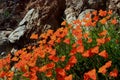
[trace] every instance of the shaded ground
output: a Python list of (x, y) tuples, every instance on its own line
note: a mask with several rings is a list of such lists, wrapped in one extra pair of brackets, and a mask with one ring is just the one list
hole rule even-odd
[(0, 30), (8, 30), (15, 29), (17, 25), (24, 16), (25, 12), (26, 14), (25, 6), (26, 8), (26, 3), (29, 1), (26, 0), (3, 0), (5, 1), (0, 1)]

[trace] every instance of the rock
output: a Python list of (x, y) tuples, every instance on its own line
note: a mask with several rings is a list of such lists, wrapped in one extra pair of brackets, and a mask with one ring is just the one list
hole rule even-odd
[(0, 31), (0, 57), (3, 56), (8, 52), (9, 52), (9, 51), (11, 48), (11, 46), (7, 37), (8, 37), (8, 35), (13, 31)]
[(80, 0), (66, 0), (66, 8), (64, 12), (67, 22), (70, 23), (74, 20), (76, 20), (78, 16), (83, 9), (83, 5), (84, 5), (82, 0), (78, 1)]
[(112, 2), (117, 3), (120, 1), (118, 0), (111, 0)]
[(15, 51), (16, 53), (18, 49), (16, 48), (12, 48), (10, 52), (14, 55)]
[(26, 30), (27, 30), (25, 26), (25, 25), (21, 26), (20, 26), (16, 29), (9, 35), (8, 40), (12, 43), (14, 43), (19, 40), (21, 36), (23, 36)]
[(0, 14), (3, 14), (3, 9), (0, 9)]
[(68, 8), (65, 10), (66, 20), (69, 24), (70, 23), (75, 20), (76, 20), (76, 15), (73, 9), (72, 8)]
[(110, 0), (108, 1), (107, 2), (107, 8), (111, 10), (113, 10), (113, 12), (118, 14), (120, 17), (120, 0)]
[(12, 50), (12, 46), (9, 42), (8, 39), (3, 39), (5, 40), (1, 39), (0, 40), (0, 58), (4, 56), (9, 52), (10, 52), (11, 48)]
[[(83, 9), (84, 3), (85, 0), (84, 1), (82, 0), (66, 0), (66, 6), (65, 15), (67, 16), (68, 15), (72, 13), (76, 15), (74, 16), (77, 17)], [(69, 13), (69, 14), (68, 14), (68, 13)]]
[(34, 20), (38, 18), (38, 14), (37, 10), (33, 9), (32, 9), (30, 10), (29, 10), (23, 19), (19, 24), (17, 28), (8, 36), (8, 40), (12, 43), (14, 43), (20, 39), (29, 28), (30, 30), (33, 26), (32, 25)]
[(97, 9), (95, 10), (102, 9), (106, 9), (106, 0), (88, 0), (88, 8), (91, 9)]
[(13, 31), (8, 31), (2, 30), (4, 31), (0, 31), (0, 35), (2, 38), (2, 36), (6, 37)]
[(117, 8), (120, 9), (120, 2), (115, 6), (119, 7)]
[(23, 19), (19, 24), (19, 26), (26, 24), (25, 23), (25, 22), (29, 22), (31, 19), (32, 15), (35, 10), (36, 9), (32, 9), (30, 10), (29, 10)]
[(39, 15), (39, 20), (42, 26), (43, 25), (47, 25), (47, 24), (51, 26), (52, 29), (58, 28), (60, 26), (62, 19), (63, 14), (65, 9), (65, 0), (39, 0), (40, 5), (39, 10), (40, 14)]
[(66, 0), (66, 6), (67, 8), (72, 7), (76, 8), (77, 9), (81, 7), (82, 5), (83, 7), (83, 2), (87, 0), (82, 1), (84, 0)]

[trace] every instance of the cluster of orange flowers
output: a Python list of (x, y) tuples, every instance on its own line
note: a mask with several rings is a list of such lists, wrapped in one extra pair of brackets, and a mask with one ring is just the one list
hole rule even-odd
[[(100, 38), (96, 39), (96, 46), (86, 49), (83, 43), (83, 37), (86, 41), (87, 39), (87, 44), (93, 43), (92, 42), (93, 40), (92, 39), (89, 32), (83, 32), (81, 23), (82, 21), (78, 20), (75, 20), (73, 23), (75, 27), (74, 29), (72, 26), (72, 24), (67, 24), (65, 20), (61, 25), (64, 26), (68, 26), (66, 27), (62, 27), (58, 29), (54, 32), (53, 30), (49, 30), (45, 33), (44, 33), (39, 36), (37, 35), (39, 34), (32, 34), (30, 38), (35, 40), (39, 38), (42, 39), (38, 42), (38, 46), (29, 46), (20, 50), (19, 50), (15, 53), (13, 57), (9, 54), (6, 58), (0, 59), (0, 78), (7, 78), (7, 80), (12, 80), (14, 77), (15, 71), (20, 71), (23, 72), (22, 76), (23, 76), (30, 79), (31, 80), (40, 80), (40, 78), (38, 78), (38, 75), (43, 73), (45, 76), (54, 80), (72, 80), (74, 76), (74, 75), (66, 73), (69, 71), (73, 68), (78, 61), (76, 54), (78, 54), (85, 58), (90, 58), (95, 55), (98, 55), (104, 58), (105, 59), (107, 59), (109, 55), (108, 54), (106, 50), (100, 50), (100, 46), (110, 41), (112, 37), (108, 36), (108, 31), (105, 29), (97, 34)], [(95, 11), (86, 15), (86, 17), (90, 17), (91, 13), (93, 16), (92, 20), (91, 18), (87, 20), (83, 19), (83, 21), (85, 24), (84, 26), (97, 26), (95, 25), (99, 22), (102, 24), (106, 24), (107, 20), (111, 19), (110, 18), (110, 15), (112, 15), (112, 11), (110, 9), (107, 13), (107, 11), (100, 10), (99, 12)], [(85, 73), (84, 74), (84, 80), (88, 80), (92, 79), (93, 80), (97, 80), (97, 71), (95, 68)], [(107, 62), (102, 66), (98, 69), (98, 73), (106, 74), (108, 68), (110, 68), (112, 64), (112, 62), (111, 60)], [(68, 45), (66, 46), (71, 46), (71, 49), (67, 52), (60, 53), (56, 47), (62, 48), (57, 45), (62, 45), (60, 44)], [(117, 77), (118, 75), (118, 71), (116, 68), (108, 74), (112, 77)], [(116, 18), (112, 18), (114, 19), (110, 20), (111, 24), (115, 25), (117, 22)], [(15, 68), (16, 69), (14, 72), (14, 69), (12, 72), (11, 68)], [(15, 66), (11, 66), (12, 63)], [(101, 20), (101, 17), (105, 17), (103, 18)], [(73, 41), (70, 39), (74, 39)]]

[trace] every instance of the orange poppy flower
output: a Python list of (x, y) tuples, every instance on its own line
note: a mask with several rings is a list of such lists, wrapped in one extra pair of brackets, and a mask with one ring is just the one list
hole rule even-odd
[(74, 55), (70, 57), (69, 62), (71, 64), (76, 64), (77, 62), (76, 55), (75, 57)]
[(74, 28), (72, 31), (72, 34), (76, 37), (78, 38), (76, 39), (81, 39), (82, 37), (82, 31), (78, 25), (75, 30)]
[(22, 75), (25, 77), (29, 77), (30, 76), (30, 72), (26, 72)]
[(72, 49), (73, 48), (77, 47), (77, 43), (75, 43), (72, 45)]
[(91, 26), (95, 27), (96, 25), (96, 21), (92, 22)]
[(5, 77), (7, 73), (3, 71), (1, 71), (0, 74), (0, 78), (4, 78)]
[(62, 26), (66, 26), (67, 21), (64, 20), (61, 24)]
[(19, 59), (20, 58), (14, 57), (10, 60), (14, 61), (18, 61)]
[(32, 47), (33, 46), (29, 46), (26, 48), (30, 50)]
[(59, 61), (59, 57), (55, 56), (53, 56), (52, 59), (54, 62), (58, 62)]
[(104, 30), (97, 35), (101, 36), (106, 36), (107, 32), (107, 30)]
[(53, 60), (51, 59), (55, 56), (53, 55), (49, 55), (48, 58), (49, 60)]
[(98, 55), (103, 57), (104, 58), (108, 58), (108, 52), (107, 54), (106, 50), (102, 50), (104, 51), (101, 51)]
[(8, 54), (5, 59), (4, 59), (6, 63), (10, 63), (11, 59), (11, 55), (9, 54)]
[(33, 33), (30, 37), (30, 39), (38, 39), (38, 34)]
[(63, 77), (67, 76), (66, 75), (66, 73), (64, 69), (60, 68), (56, 68), (56, 70), (57, 74)]
[(104, 18), (100, 20), (101, 25), (102, 24), (106, 24), (107, 21), (106, 18)]
[(84, 33), (83, 36), (86, 40), (87, 37), (88, 39), (89, 33)]
[(70, 64), (68, 64), (65, 66), (65, 70), (68, 71), (69, 71), (71, 67)]
[(91, 53), (98, 53), (99, 51), (99, 46), (94, 46), (96, 47), (91, 48)]
[(73, 48), (70, 52), (69, 56), (70, 54), (71, 56), (76, 54), (77, 53), (77, 49), (75, 48)]
[(19, 56), (21, 54), (25, 52), (22, 50), (17, 50), (19, 51), (15, 52), (15, 56)]
[(42, 51), (38, 53), (38, 55), (37, 54), (36, 52), (35, 54), (40, 57), (41, 58), (45, 58), (45, 52), (43, 51), (42, 53)]
[(97, 10), (96, 10), (91, 13), (95, 16), (97, 15)]
[(49, 38), (48, 37), (46, 33), (42, 33), (40, 36), (40, 38), (45, 39)]
[(52, 46), (54, 45), (54, 40), (51, 40), (47, 43)]
[(56, 51), (57, 50), (53, 49), (49, 52), (49, 54), (54, 55), (56, 55)]
[(92, 79), (93, 80), (97, 80), (96, 77), (96, 71), (97, 70), (93, 69), (84, 74), (84, 80), (88, 80)]
[(28, 62), (28, 64), (30, 67), (34, 67), (36, 63), (35, 59), (33, 62), (32, 60)]
[(38, 78), (36, 74), (37, 73), (31, 73), (31, 75), (30, 80), (38, 80)]
[(109, 62), (106, 62), (104, 66), (107, 68), (111, 67), (112, 61), (107, 61)]
[(106, 16), (107, 15), (107, 11), (99, 10), (99, 14), (98, 15), (102, 17)]
[(108, 13), (110, 15), (114, 12), (111, 10), (109, 10)]
[(57, 35), (53, 35), (49, 37), (51, 38), (51, 40), (55, 41), (57, 39), (56, 36)]
[(94, 16), (93, 19), (93, 20), (97, 22), (99, 18), (98, 16)]
[(86, 14), (85, 17), (86, 18), (90, 18), (91, 15), (90, 12)]
[(61, 42), (61, 38), (57, 38), (55, 42), (60, 43)]
[(66, 76), (64, 80), (72, 80), (72, 74), (68, 75), (70, 76)]
[(91, 43), (92, 42), (92, 38), (88, 38), (88, 39), (87, 43)]
[(48, 71), (46, 74), (46, 77), (51, 77), (52, 75), (52, 71)]
[(53, 35), (53, 30), (49, 29), (47, 32), (47, 36)]
[(8, 80), (13, 80), (13, 77), (9, 77)]
[(107, 37), (109, 38), (105, 38), (105, 43), (110, 41), (111, 39), (111, 37)]
[(58, 62), (59, 61), (59, 57), (52, 55), (48, 56), (49, 59), (55, 62)]
[(27, 61), (23, 60), (20, 60), (19, 62), (15, 64), (15, 68), (19, 69), (24, 66), (25, 66)]
[(2, 69), (4, 65), (3, 66), (3, 61), (4, 60), (0, 59), (0, 69)]
[(47, 70), (47, 66), (45, 65), (41, 67), (41, 69), (40, 67), (38, 71), (41, 72), (45, 72)]
[(60, 61), (65, 61), (66, 56), (62, 56), (60, 59)]
[(111, 16), (107, 16), (105, 17), (108, 21), (109, 20)]
[(60, 35), (58, 35), (59, 38), (63, 38), (67, 35), (68, 31), (68, 29), (66, 28), (64, 28)]
[(52, 62), (46, 65), (47, 70), (48, 69), (51, 69), (55, 67), (55, 63)]
[(112, 61), (109, 61), (104, 64), (106, 65), (103, 65), (103, 66), (99, 68), (98, 72), (104, 74), (106, 73), (106, 69), (110, 67), (111, 67), (111, 65)]
[(98, 72), (104, 74), (106, 74), (107, 71), (105, 66), (103, 66), (99, 68)]
[(96, 39), (97, 43), (98, 46), (105, 43), (105, 38), (98, 38), (100, 39)]
[(90, 51), (88, 50), (86, 51), (81, 55), (86, 58), (89, 57), (90, 57)]
[(119, 70), (115, 69), (108, 74), (112, 77), (117, 77), (118, 75), (118, 71)]
[(68, 38), (66, 38), (63, 42), (67, 44), (70, 44), (70, 39)]
[(81, 46), (83, 45), (82, 39), (80, 39), (76, 41), (76, 45), (77, 44)]
[(84, 21), (85, 23), (86, 28), (87, 27), (92, 26), (92, 19), (89, 19)]
[(84, 46), (79, 46), (76, 48), (77, 52), (82, 53), (84, 52)]
[(116, 23), (117, 25), (117, 21), (115, 17), (114, 19), (111, 20), (111, 23), (115, 25)]
[(10, 71), (7, 73), (7, 77), (13, 77), (14, 76), (14, 72)]
[(73, 24), (76, 24), (80, 26), (81, 25), (81, 21), (78, 19), (76, 20), (75, 21), (74, 19)]
[(10, 70), (11, 67), (10, 64), (7, 64), (3, 67), (7, 70)]

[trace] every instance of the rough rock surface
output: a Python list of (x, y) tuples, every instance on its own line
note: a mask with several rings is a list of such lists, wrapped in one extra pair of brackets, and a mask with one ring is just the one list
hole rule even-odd
[[(2, 56), (6, 51), (10, 51), (12, 47), (8, 39), (8, 35), (13, 31), (0, 31), (0, 53), (2, 53)], [(0, 57), (1, 57), (1, 56), (0, 55)]]
[(117, 15), (120, 15), (120, 0), (110, 0), (107, 2), (107, 6), (109, 10), (110, 9), (119, 14)]
[[(10, 33), (9, 34), (7, 37), (5, 37), (8, 42), (7, 45), (15, 44), (15, 45), (19, 47), (23, 47), (26, 44), (30, 42), (29, 38), (32, 33), (37, 33), (41, 34), (43, 32), (47, 29), (50, 28), (55, 29), (59, 27), (60, 27), (60, 22), (61, 24), (63, 14), (65, 7), (65, 0), (34, 0), (36, 1), (30, 0), (25, 10), (28, 11), (28, 12), (23, 19), (17, 26), (17, 28)], [(0, 45), (1, 50), (0, 53), (6, 51), (4, 50), (10, 46), (5, 46), (5, 47), (3, 50), (2, 47), (5, 41), (1, 38)], [(33, 8), (35, 9), (32, 9)]]
[(38, 12), (34, 12), (36, 11), (33, 9), (32, 9), (29, 11), (28, 12), (21, 22), (19, 23), (18, 28), (17, 28), (8, 36), (8, 40), (12, 43), (14, 43), (20, 39), (21, 37), (21, 36), (25, 35), (24, 34), (27, 30), (32, 28), (33, 27), (32, 24), (35, 19), (38, 18)]

